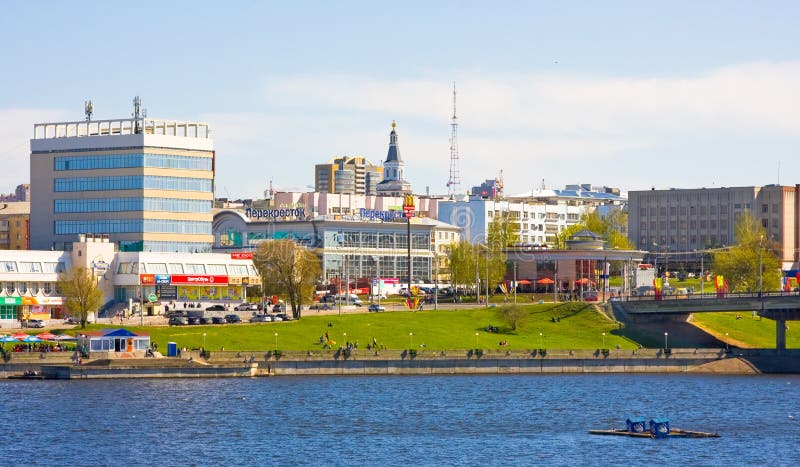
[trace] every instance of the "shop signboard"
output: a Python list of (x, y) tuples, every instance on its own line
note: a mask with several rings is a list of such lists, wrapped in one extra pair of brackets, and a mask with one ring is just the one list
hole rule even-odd
[(148, 301), (151, 303), (155, 303), (157, 300), (158, 302), (158, 296), (154, 293), (152, 293), (148, 295)]
[(176, 286), (157, 284), (156, 287), (156, 294), (163, 300), (178, 300), (178, 287)]
[(231, 259), (238, 260), (252, 260), (253, 258), (253, 253), (251, 252), (232, 252), (231, 255)]
[(171, 276), (171, 284), (192, 285), (228, 285), (228, 275), (177, 275), (175, 274)]
[(241, 285), (242, 283), (242, 277), (240, 276), (228, 276), (228, 284), (231, 285)]
[(162, 274), (158, 274), (156, 275), (155, 276), (155, 284), (160, 285), (169, 285), (171, 280), (171, 279), (170, 275)]
[(5, 305), (21, 305), (22, 303), (22, 297), (0, 297), (0, 304)]
[(140, 274), (139, 279), (140, 277), (140, 284), (143, 285), (155, 285), (155, 275), (153, 274)]
[(253, 277), (249, 277), (249, 285), (254, 286), (261, 285), (262, 283), (261, 278), (258, 276), (251, 276)]

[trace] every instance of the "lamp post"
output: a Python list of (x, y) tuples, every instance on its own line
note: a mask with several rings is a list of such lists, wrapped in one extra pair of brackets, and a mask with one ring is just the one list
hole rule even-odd
[(664, 333), (665, 345), (665, 350), (668, 349), (669, 349), (668, 340), (668, 332), (666, 332)]
[(410, 345), (409, 349), (413, 349), (413, 332), (409, 332)]
[(700, 252), (701, 263), (700, 280), (700, 288), (701, 298), (704, 291), (704, 275), (705, 277), (704, 270), (704, 254), (702, 250)]
[(543, 339), (543, 333), (541, 332), (539, 332), (539, 334), (540, 348), (542, 349), (544, 348)]
[(728, 333), (726, 331), (725, 336), (726, 337), (725, 344), (726, 352), (729, 351)]
[(275, 341), (275, 349), (277, 352), (278, 344), (278, 333), (276, 332), (274, 333)]
[(605, 349), (605, 337), (606, 333), (604, 332), (602, 332), (602, 348)]
[(203, 350), (205, 350), (206, 344), (206, 334), (205, 332), (202, 334), (203, 338)]
[(378, 298), (377, 300), (378, 306), (380, 306), (381, 300), (381, 290), (380, 267), (380, 258), (377, 256), (372, 256), (373, 260), (375, 260), (376, 264), (376, 282), (377, 294)]
[(517, 263), (513, 261), (513, 269), (514, 285), (513, 283), (514, 291), (514, 303), (516, 306), (517, 302)]
[(347, 338), (346, 340), (347, 334), (345, 331), (343, 334), (343, 339), (346, 345), (347, 342)]
[(479, 333), (477, 331), (475, 334), (476, 341), (476, 345), (475, 347), (476, 349), (479, 348), (479, 344), (478, 341), (479, 337)]
[(762, 302), (762, 312), (763, 310), (763, 258), (762, 260), (763, 252), (763, 235), (761, 235), (759, 245), (759, 296)]

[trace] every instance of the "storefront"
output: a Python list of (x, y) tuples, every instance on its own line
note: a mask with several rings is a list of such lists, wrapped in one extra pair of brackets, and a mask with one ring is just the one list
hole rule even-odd
[(81, 348), (87, 349), (91, 352), (125, 352), (146, 351), (150, 346), (150, 336), (133, 332), (123, 328), (116, 329), (105, 329), (98, 331), (88, 331), (78, 335), (78, 344)]

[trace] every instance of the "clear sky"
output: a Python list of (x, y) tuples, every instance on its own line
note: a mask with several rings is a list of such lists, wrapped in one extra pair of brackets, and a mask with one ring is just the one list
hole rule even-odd
[(503, 173), (507, 193), (520, 193), (543, 184), (552, 189), (571, 183), (617, 186), (624, 190), (679, 187), (687, 188), (800, 183), (800, 1), (699, 1), (658, 2), (626, 1), (531, 1), (275, 2), (261, 1), (7, 2), (0, 17), (0, 164), (0, 193), (29, 181), (29, 142), (35, 122), (83, 120), (83, 100), (93, 99), (96, 119), (129, 117), (132, 97), (140, 95), (151, 118), (207, 121), (211, 126), (218, 156), (217, 196), (258, 197), (271, 179), (276, 189), (304, 189), (313, 183), (313, 165), (341, 155), (362, 155), (377, 163), (385, 159), (391, 122), (395, 119), (407, 177), (417, 192), (446, 193), (453, 81), (457, 83), (462, 190)]

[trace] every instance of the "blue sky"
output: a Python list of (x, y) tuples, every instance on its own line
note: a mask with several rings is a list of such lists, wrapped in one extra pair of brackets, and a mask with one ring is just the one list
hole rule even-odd
[(28, 147), (34, 122), (82, 120), (84, 99), (93, 99), (96, 119), (130, 116), (133, 95), (140, 95), (150, 117), (210, 122), (218, 155), (217, 196), (259, 197), (272, 179), (276, 189), (302, 189), (313, 184), (313, 165), (341, 155), (363, 155), (377, 163), (385, 157), (391, 121), (395, 119), (407, 176), (417, 192), (445, 193), (448, 176), (452, 81), (457, 81), (462, 190), (503, 173), (507, 194), (574, 183), (616, 186), (625, 190), (678, 187), (708, 187), (800, 183), (800, 48), (800, 2), (765, 1), (581, 2), (300, 2), (160, 2), (138, 1), (79, 6), (62, 2), (15, 2), (5, 5), (0, 21), (2, 47), (0, 82), (0, 193), (29, 180)]

